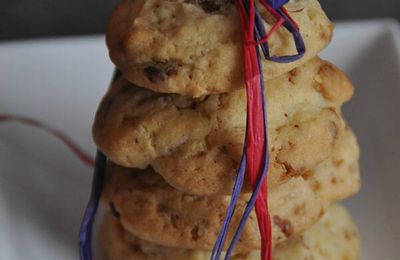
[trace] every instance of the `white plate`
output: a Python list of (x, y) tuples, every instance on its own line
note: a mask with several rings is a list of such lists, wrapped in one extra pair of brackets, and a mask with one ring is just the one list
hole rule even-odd
[[(363, 259), (383, 259), (394, 260), (400, 258), (400, 126), (398, 102), (400, 98), (400, 41), (398, 24), (391, 20), (338, 24), (333, 42), (322, 56), (343, 68), (353, 80), (356, 86), (356, 94), (353, 100), (345, 106), (345, 114), (358, 136), (362, 149), (362, 164), (363, 188), (361, 193), (346, 202), (357, 221), (361, 231), (363, 246)], [(38, 130), (13, 124), (0, 124), (0, 259), (78, 259), (77, 241), (80, 222), (90, 189), (91, 169), (83, 165), (59, 142)], [(113, 67), (108, 59), (103, 36), (19, 42), (0, 44), (0, 113), (22, 114), (39, 118), (64, 131), (84, 147), (87, 152), (94, 153), (95, 147), (91, 140), (90, 128), (95, 109), (111, 78)]]

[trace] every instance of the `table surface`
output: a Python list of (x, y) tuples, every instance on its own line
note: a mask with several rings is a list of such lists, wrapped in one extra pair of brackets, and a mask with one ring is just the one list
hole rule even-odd
[[(357, 135), (362, 149), (361, 166), (363, 181), (362, 191), (345, 202), (359, 225), (362, 238), (362, 259), (383, 259), (394, 260), (400, 258), (400, 195), (399, 191), (400, 173), (397, 164), (400, 158), (400, 126), (398, 102), (400, 98), (400, 40), (398, 23), (389, 20), (349, 23), (338, 23), (332, 45), (321, 55), (343, 68), (355, 83), (356, 95), (344, 108), (344, 114)], [(0, 125), (0, 243), (1, 259), (74, 259), (78, 258), (77, 239), (81, 217), (89, 194), (91, 174), (91, 169), (83, 165), (59, 142), (38, 130), (12, 124)], [(32, 41), (0, 44), (0, 113), (16, 113), (39, 118), (66, 132), (90, 153), (94, 153), (95, 147), (92, 141), (90, 127), (97, 104), (105, 91), (111, 78), (113, 67), (108, 58), (103, 36)]]

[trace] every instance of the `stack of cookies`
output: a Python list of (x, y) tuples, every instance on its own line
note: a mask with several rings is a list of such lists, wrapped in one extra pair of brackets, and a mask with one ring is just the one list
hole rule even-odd
[[(242, 47), (239, 19), (234, 0), (122, 0), (112, 14), (107, 33), (107, 42), (112, 60), (120, 72), (99, 106), (93, 128), (94, 139), (99, 148), (108, 158), (107, 178), (102, 200), (110, 210), (103, 223), (102, 240), (107, 259), (208, 259), (225, 217), (242, 153), (246, 126), (246, 93), (244, 81)], [(285, 64), (262, 60), (265, 79), (268, 120), (268, 134), (271, 163), (268, 175), (269, 203), (273, 229), (273, 259), (359, 259), (359, 242), (357, 229), (345, 209), (335, 203), (357, 192), (360, 187), (358, 160), (359, 149), (354, 135), (342, 117), (341, 106), (353, 95), (353, 85), (341, 70), (316, 55), (329, 44), (333, 31), (333, 26), (316, 0), (292, 0), (285, 7), (298, 24), (306, 46), (306, 55), (299, 60)], [(252, 212), (232, 259), (258, 259), (261, 244), (257, 220)], [(296, 50), (290, 33), (281, 28), (270, 39), (271, 53), (277, 55), (293, 55)], [(252, 191), (246, 179), (228, 235), (228, 245), (236, 229)], [(276, 22), (264, 9), (260, 9), (267, 30)]]

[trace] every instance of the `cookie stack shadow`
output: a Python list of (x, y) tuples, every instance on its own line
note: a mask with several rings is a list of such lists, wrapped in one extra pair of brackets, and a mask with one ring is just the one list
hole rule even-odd
[[(103, 223), (102, 242), (106, 257), (111, 260), (128, 259), (209, 259), (225, 216), (242, 153), (246, 124), (246, 93), (243, 78), (242, 46), (238, 16), (233, 1), (124, 0), (114, 9), (107, 32), (107, 42), (112, 60), (121, 74), (112, 84), (99, 106), (93, 127), (93, 137), (99, 148), (108, 158), (106, 182), (102, 200), (110, 210)], [(360, 187), (359, 164), (359, 149), (355, 136), (343, 118), (340, 107), (353, 96), (353, 85), (343, 72), (332, 64), (319, 58), (317, 54), (329, 44), (333, 31), (333, 26), (316, 0), (289, 1), (286, 7), (300, 27), (306, 46), (306, 56), (293, 63), (283, 64), (263, 60), (268, 120), (268, 136), (271, 162), (268, 174), (269, 202), (273, 228), (273, 258), (277, 260), (306, 259), (358, 259), (360, 248), (357, 228), (344, 208), (336, 203), (356, 193)], [(244, 260), (259, 259), (260, 239), (256, 217), (252, 212), (232, 259)], [(295, 47), (290, 34), (282, 28), (270, 40), (271, 51), (277, 55), (294, 54)], [(251, 192), (250, 184), (246, 180), (228, 235), (228, 245), (239, 222)], [(262, 12), (267, 29), (276, 21)]]

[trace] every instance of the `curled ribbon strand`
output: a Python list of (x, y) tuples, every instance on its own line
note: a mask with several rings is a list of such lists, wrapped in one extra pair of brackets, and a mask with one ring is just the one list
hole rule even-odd
[[(86, 208), (80, 229), (79, 240), (80, 260), (93, 260), (92, 249), (92, 233), (93, 227), (104, 183), (106, 168), (107, 158), (102, 152), (98, 150), (96, 154), (93, 177), (92, 182), (92, 186), (89, 201)], [(115, 69), (112, 83), (120, 76), (120, 72)]]
[(18, 115), (4, 114), (0, 114), (0, 123), (9, 122), (14, 122), (26, 125), (40, 129), (52, 135), (58, 139), (74, 153), (82, 162), (88, 166), (93, 167), (95, 163), (93, 158), (91, 156), (84, 152), (84, 150), (75, 143), (74, 144), (73, 140), (61, 131), (46, 124), (36, 119), (29, 117)]
[(81, 226), (79, 240), (80, 255), (80, 259), (89, 260), (93, 260), (92, 251), (92, 237), (93, 227), (103, 187), (104, 183), (106, 167), (106, 156), (99, 151), (97, 151), (95, 163), (94, 172), (90, 197), (87, 207), (85, 211), (83, 220)]
[[(253, 192), (226, 254), (224, 259), (229, 259), (243, 231), (248, 217), (255, 206), (262, 241), (261, 256), (262, 260), (268, 260), (272, 259), (271, 224), (268, 208), (266, 177), (269, 166), (269, 153), (267, 135), (267, 121), (264, 91), (264, 82), (262, 70), (260, 48), (266, 59), (271, 61), (283, 63), (292, 62), (302, 57), (305, 52), (305, 46), (297, 25), (283, 6), (288, 1), (272, 1), (260, 0), (260, 3), (278, 20), (268, 33), (266, 33), (262, 18), (255, 6), (254, 0), (236, 0), (243, 34), (244, 67), (247, 93), (247, 118), (246, 137), (242, 159), (235, 183), (231, 200), (226, 217), (212, 253), (211, 260), (219, 259), (223, 250), (229, 228), (243, 184), (245, 173), (247, 167), (251, 184), (253, 188)], [(286, 56), (271, 56), (269, 51), (268, 40), (282, 25), (293, 35), (296, 46), (297, 54)]]

